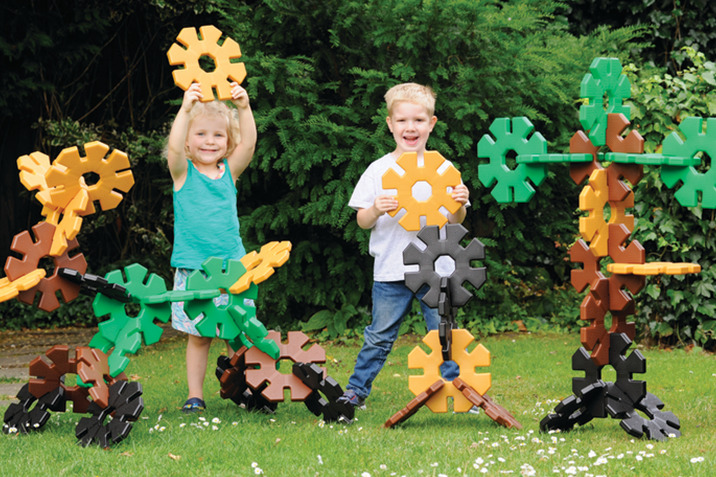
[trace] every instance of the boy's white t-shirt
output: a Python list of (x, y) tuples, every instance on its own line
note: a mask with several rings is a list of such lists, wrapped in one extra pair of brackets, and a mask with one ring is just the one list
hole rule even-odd
[[(417, 271), (417, 264), (406, 267), (403, 263), (403, 251), (409, 244), (414, 242), (421, 249), (425, 249), (425, 244), (417, 238), (417, 231), (407, 231), (398, 222), (407, 213), (403, 208), (393, 217), (386, 213), (379, 217), (370, 234), (369, 251), (371, 256), (375, 258), (373, 279), (380, 282), (397, 281), (402, 281), (406, 271)], [(389, 168), (393, 168), (400, 175), (405, 173), (397, 163), (397, 158), (389, 153), (370, 164), (359, 180), (349, 201), (349, 206), (356, 210), (372, 207), (377, 196), (397, 193), (396, 189), (382, 189), (382, 177)], [(419, 201), (428, 200), (431, 193), (429, 185), (417, 183), (413, 190), (414, 197)], [(438, 261), (436, 265), (436, 271), (446, 277), (451, 274), (450, 266)], [(438, 173), (442, 172), (451, 162), (446, 160), (438, 169)], [(421, 226), (425, 225), (425, 217), (421, 217)], [(447, 215), (447, 210), (443, 208), (442, 212)], [(440, 237), (445, 237), (442, 229)], [(418, 163), (422, 166), (422, 157)]]

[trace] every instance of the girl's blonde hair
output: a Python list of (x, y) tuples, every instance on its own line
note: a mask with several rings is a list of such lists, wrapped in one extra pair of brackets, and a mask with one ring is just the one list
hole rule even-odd
[(426, 108), (429, 116), (433, 116), (435, 108), (436, 94), (429, 86), (422, 85), (415, 83), (402, 83), (394, 86), (388, 90), (384, 96), (388, 110), (389, 115), (392, 115), (394, 105), (400, 102), (409, 102), (421, 105)]
[(189, 119), (187, 125), (187, 131), (189, 130), (194, 119), (203, 115), (210, 116), (217, 116), (222, 117), (226, 120), (227, 130), (227, 157), (231, 154), (240, 141), (240, 128), (238, 118), (238, 114), (235, 108), (231, 108), (224, 102), (215, 100), (210, 102), (195, 102), (189, 114)]

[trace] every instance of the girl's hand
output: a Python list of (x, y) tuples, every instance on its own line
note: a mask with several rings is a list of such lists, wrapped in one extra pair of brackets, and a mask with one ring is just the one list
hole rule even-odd
[(184, 94), (181, 108), (183, 111), (188, 113), (191, 109), (194, 103), (203, 99), (203, 94), (201, 93), (201, 89), (199, 83), (192, 83), (192, 85), (186, 90)]
[(462, 205), (466, 204), (469, 198), (469, 190), (463, 183), (454, 187), (452, 193), (451, 197), (456, 201)]
[(245, 89), (235, 82), (231, 82), (231, 91), (232, 101), (234, 105), (238, 108), (243, 109), (249, 106), (249, 100), (248, 95)]

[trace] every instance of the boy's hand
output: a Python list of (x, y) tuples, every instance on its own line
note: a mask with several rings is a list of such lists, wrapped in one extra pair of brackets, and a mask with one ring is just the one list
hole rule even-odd
[(248, 95), (245, 89), (235, 82), (231, 82), (231, 91), (232, 101), (234, 105), (238, 108), (243, 109), (249, 106), (249, 100)]
[(451, 195), (452, 199), (456, 201), (462, 205), (464, 205), (468, 202), (469, 196), (469, 189), (463, 184), (454, 187)]
[(374, 205), (375, 209), (379, 212), (379, 215), (383, 215), (385, 213), (389, 211), (395, 210), (398, 206), (398, 200), (394, 196), (388, 195), (381, 195), (375, 198)]
[(201, 93), (201, 89), (199, 83), (192, 83), (192, 85), (186, 90), (184, 94), (181, 108), (183, 111), (188, 113), (191, 109), (194, 103), (203, 99), (203, 94)]

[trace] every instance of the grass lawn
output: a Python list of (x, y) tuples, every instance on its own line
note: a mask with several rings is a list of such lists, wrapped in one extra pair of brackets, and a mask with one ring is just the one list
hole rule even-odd
[[(483, 414), (431, 413), (426, 407), (395, 429), (383, 429), (384, 422), (413, 398), (408, 388), (408, 375), (421, 373), (407, 368), (407, 355), (419, 342), (419, 337), (402, 337), (376, 381), (365, 411), (358, 411), (353, 425), (323, 423), (300, 402), (283, 401), (273, 415), (250, 413), (219, 397), (218, 384), (210, 368), (205, 385), (207, 411), (200, 415), (185, 415), (178, 411), (185, 397), (183, 340), (166, 340), (139, 352), (127, 369), (127, 374), (144, 385), (145, 410), (127, 439), (108, 450), (75, 446), (74, 427), (81, 415), (70, 413), (54, 414), (41, 433), (16, 436), (0, 435), (0, 458), (4, 475), (236, 475), (303, 476), (312, 475), (405, 476), (462, 475), (635, 475), (712, 476), (716, 468), (716, 405), (716, 356), (682, 351), (642, 350), (647, 359), (647, 374), (634, 376), (647, 381), (647, 390), (660, 398), (681, 420), (682, 437), (663, 442), (634, 439), (620, 428), (618, 419), (597, 419), (569, 433), (539, 433), (539, 421), (563, 398), (571, 394), (571, 378), (579, 374), (571, 370), (571, 355), (579, 346), (579, 335), (523, 334), (492, 336), (481, 341), (492, 353), (492, 387), (487, 394), (522, 422), (523, 430), (503, 428)], [(346, 386), (359, 346), (326, 344), (328, 374)], [(218, 340), (212, 348), (212, 363), (224, 348)], [(603, 378), (614, 381), (613, 370), (609, 367)]]

